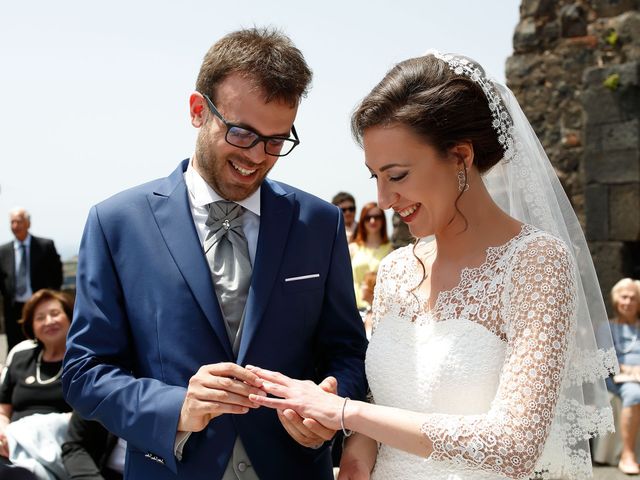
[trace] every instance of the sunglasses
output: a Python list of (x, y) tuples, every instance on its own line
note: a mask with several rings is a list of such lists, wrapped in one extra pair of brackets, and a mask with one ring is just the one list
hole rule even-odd
[(380, 214), (375, 214), (377, 215), (366, 215), (364, 218), (365, 221), (369, 221), (371, 219), (378, 220), (382, 220), (384, 219), (384, 215)]
[(354, 206), (350, 206), (346, 207), (341, 207), (341, 209), (343, 213), (347, 213), (348, 212), (353, 213), (356, 211), (356, 207)]

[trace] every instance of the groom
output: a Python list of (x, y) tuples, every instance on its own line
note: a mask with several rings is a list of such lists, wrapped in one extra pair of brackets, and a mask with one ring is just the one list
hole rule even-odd
[(366, 340), (354, 299), (349, 258), (341, 211), (303, 191), (265, 178), (276, 162), (300, 143), (294, 124), (298, 106), (310, 83), (311, 73), (300, 51), (281, 32), (252, 29), (230, 33), (215, 44), (205, 56), (190, 103), (191, 124), (199, 130), (194, 155), (168, 176), (121, 193), (91, 208), (80, 250), (74, 319), (69, 333), (63, 378), (66, 399), (83, 416), (100, 421), (115, 435), (127, 441), (126, 479), (333, 479), (327, 441), (334, 433), (289, 411), (274, 413), (247, 400), (250, 393), (260, 392), (260, 380), (243, 366), (250, 364), (320, 383), (328, 390), (337, 389), (340, 395), (361, 398), (365, 395), (364, 358)]

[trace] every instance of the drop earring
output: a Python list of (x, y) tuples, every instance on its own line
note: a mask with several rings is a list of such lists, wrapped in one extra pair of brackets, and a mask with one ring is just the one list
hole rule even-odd
[(467, 177), (466, 170), (467, 169), (458, 171), (457, 175), (458, 183), (458, 189), (460, 192), (464, 192), (468, 190), (469, 189), (469, 185), (467, 182)]

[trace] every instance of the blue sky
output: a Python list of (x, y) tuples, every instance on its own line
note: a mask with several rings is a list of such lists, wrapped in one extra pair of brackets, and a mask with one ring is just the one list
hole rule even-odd
[(203, 55), (212, 43), (226, 33), (242, 27), (273, 25), (285, 31), (303, 52), (314, 73), (313, 87), (300, 108), (296, 125), (302, 143), (290, 156), (280, 159), (270, 176), (328, 199), (338, 190), (352, 191), (360, 205), (376, 198), (375, 186), (363, 164), (363, 154), (350, 137), (349, 116), (358, 102), (395, 62), (424, 53), (429, 48), (465, 54), (479, 61), (489, 73), (503, 81), (505, 59), (512, 54), (512, 36), (518, 20), (519, 1), (427, 0), (401, 1), (253, 1), (236, 2), (147, 0), (98, 2), (74, 0), (54, 2), (40, 0), (25, 2), (3, 2), (0, 8), (0, 203), (0, 244), (12, 239), (7, 214), (11, 206), (25, 206), (32, 214), (32, 233), (54, 239), (64, 259), (76, 253), (89, 207), (124, 188), (169, 174), (179, 162), (193, 153), (196, 131), (189, 123), (188, 102)]

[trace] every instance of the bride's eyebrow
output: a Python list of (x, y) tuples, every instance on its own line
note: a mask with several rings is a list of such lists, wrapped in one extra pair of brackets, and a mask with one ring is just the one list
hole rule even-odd
[[(409, 165), (410, 164), (395, 163), (391, 163), (389, 164), (384, 165), (378, 170), (381, 172), (383, 172), (389, 169), (396, 167), (408, 167)], [(367, 164), (367, 168), (369, 168), (369, 170), (373, 170), (368, 166)]]

